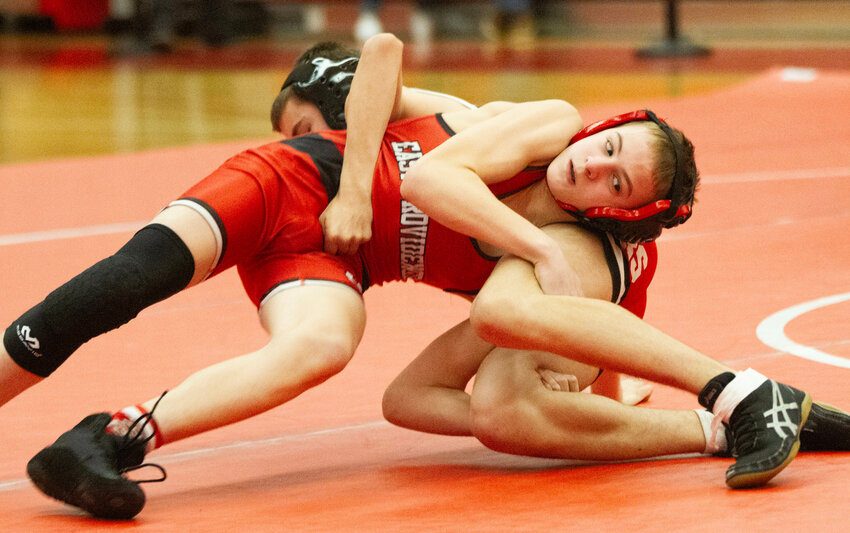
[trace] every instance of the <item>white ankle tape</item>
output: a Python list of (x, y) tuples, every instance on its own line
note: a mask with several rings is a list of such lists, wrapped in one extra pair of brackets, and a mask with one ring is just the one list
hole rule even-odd
[(713, 441), (717, 440), (723, 422), (728, 423), (731, 415), (740, 402), (768, 379), (753, 369), (748, 369), (736, 375), (736, 376), (723, 390), (717, 398), (714, 405), (714, 410), (715, 418), (712, 422), (711, 427)]
[(719, 452), (723, 452), (727, 451), (728, 445), (725, 431), (713, 431), (713, 423), (715, 419), (715, 415), (708, 411), (703, 409), (694, 409), (697, 415), (704, 433), (706, 445), (703, 454), (712, 455)]
[(718, 397), (714, 405), (713, 412), (724, 422), (728, 423), (731, 415), (734, 410), (740, 402), (767, 380), (767, 378), (751, 368), (737, 374), (735, 378), (725, 387)]

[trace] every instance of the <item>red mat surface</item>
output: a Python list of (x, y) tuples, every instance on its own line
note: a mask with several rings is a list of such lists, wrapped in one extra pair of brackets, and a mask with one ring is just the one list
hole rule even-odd
[[(370, 323), (358, 354), (345, 372), (287, 405), (252, 420), (164, 447), (149, 458), (169, 469), (166, 483), (145, 486), (149, 504), (134, 523), (109, 523), (90, 519), (39, 494), (25, 478), (24, 467), (30, 456), (89, 412), (115, 409), (152, 397), (198, 368), (262, 345), (265, 337), (234, 273), (228, 273), (144, 311), (136, 321), (86, 345), (57, 374), (0, 409), (0, 531), (136, 530), (141, 531), (538, 531), (554, 529), (613, 531), (838, 531), (844, 528), (850, 454), (803, 454), (765, 489), (727, 491), (723, 474), (730, 460), (682, 457), (625, 464), (580, 463), (511, 457), (486, 450), (473, 439), (428, 436), (392, 427), (381, 420), (380, 399), (384, 387), (430, 339), (466, 316), (468, 304), (431, 289), (397, 284), (371, 290), (366, 295)], [(647, 321), (715, 357), (740, 368), (749, 367), (807, 389), (818, 399), (850, 408), (849, 369), (802, 358), (761, 342), (755, 331), (768, 316), (796, 305), (850, 291), (850, 149), (850, 73), (776, 69), (736, 87), (713, 94), (670, 101), (641, 102), (686, 131), (695, 143), (704, 181), (692, 221), (661, 238), (660, 265), (651, 293)], [(160, 207), (231, 154), (254, 143), (227, 144), (108, 157), (0, 167), (3, 208), (0, 212), (0, 323), (6, 324), (60, 283), (119, 246)], [(850, 355), (847, 321), (850, 305), (846, 300), (793, 314), (783, 332), (792, 341), (842, 358)], [(691, 396), (658, 385), (648, 405), (655, 407), (697, 407)], [(619, 105), (584, 110), (588, 121), (628, 109)], [(768, 331), (768, 343), (777, 340), (782, 327)]]

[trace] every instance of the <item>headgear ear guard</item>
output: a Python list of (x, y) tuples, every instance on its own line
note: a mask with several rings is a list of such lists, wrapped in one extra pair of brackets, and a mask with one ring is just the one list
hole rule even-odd
[(308, 63), (301, 63), (294, 68), (281, 87), (281, 91), (291, 86), (297, 96), (316, 105), (331, 129), (346, 129), (345, 112), (345, 102), (349, 92), (356, 67), (358, 63), (358, 58), (352, 57), (337, 61), (322, 57), (316, 57)]
[(559, 201), (559, 206), (576, 218), (579, 223), (590, 228), (610, 233), (621, 241), (630, 242), (647, 242), (656, 239), (661, 233), (663, 228), (671, 228), (686, 221), (691, 215), (696, 185), (696, 179), (691, 183), (686, 182), (686, 160), (684, 148), (669, 126), (649, 110), (638, 110), (589, 125), (580, 131), (571, 139), (570, 144), (601, 131), (635, 121), (650, 121), (658, 125), (669, 139), (674, 149), (675, 170), (671, 187), (666, 199), (657, 201), (636, 209), (625, 209), (609, 207), (595, 207), (582, 211), (573, 206)]

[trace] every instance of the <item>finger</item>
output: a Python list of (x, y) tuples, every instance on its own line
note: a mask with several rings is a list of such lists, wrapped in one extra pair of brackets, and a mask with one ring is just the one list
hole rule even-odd
[(546, 388), (550, 390), (556, 391), (560, 390), (560, 385), (549, 374), (545, 374), (541, 373), (541, 381)]
[(324, 249), (326, 253), (332, 254), (336, 254), (338, 249), (337, 241), (332, 238), (325, 238), (324, 245)]

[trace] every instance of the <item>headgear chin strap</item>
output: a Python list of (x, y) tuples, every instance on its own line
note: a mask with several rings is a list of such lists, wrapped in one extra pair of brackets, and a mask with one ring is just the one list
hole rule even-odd
[(691, 215), (696, 183), (685, 183), (686, 169), (686, 160), (683, 147), (668, 125), (649, 110), (638, 110), (589, 125), (580, 131), (571, 139), (570, 144), (601, 131), (635, 121), (650, 121), (658, 125), (668, 138), (674, 147), (675, 163), (675, 172), (670, 190), (666, 199), (657, 201), (636, 209), (625, 209), (609, 207), (593, 207), (582, 211), (571, 205), (558, 201), (559, 206), (576, 218), (579, 223), (590, 228), (610, 233), (621, 241), (638, 243), (651, 241), (657, 238), (664, 228), (671, 228), (686, 221)]
[(346, 129), (345, 110), (345, 102), (349, 92), (356, 67), (358, 63), (358, 58), (352, 57), (337, 61), (321, 57), (317, 57), (308, 63), (303, 63), (295, 67), (286, 79), (281, 90), (291, 86), (297, 96), (316, 105), (331, 129)]

